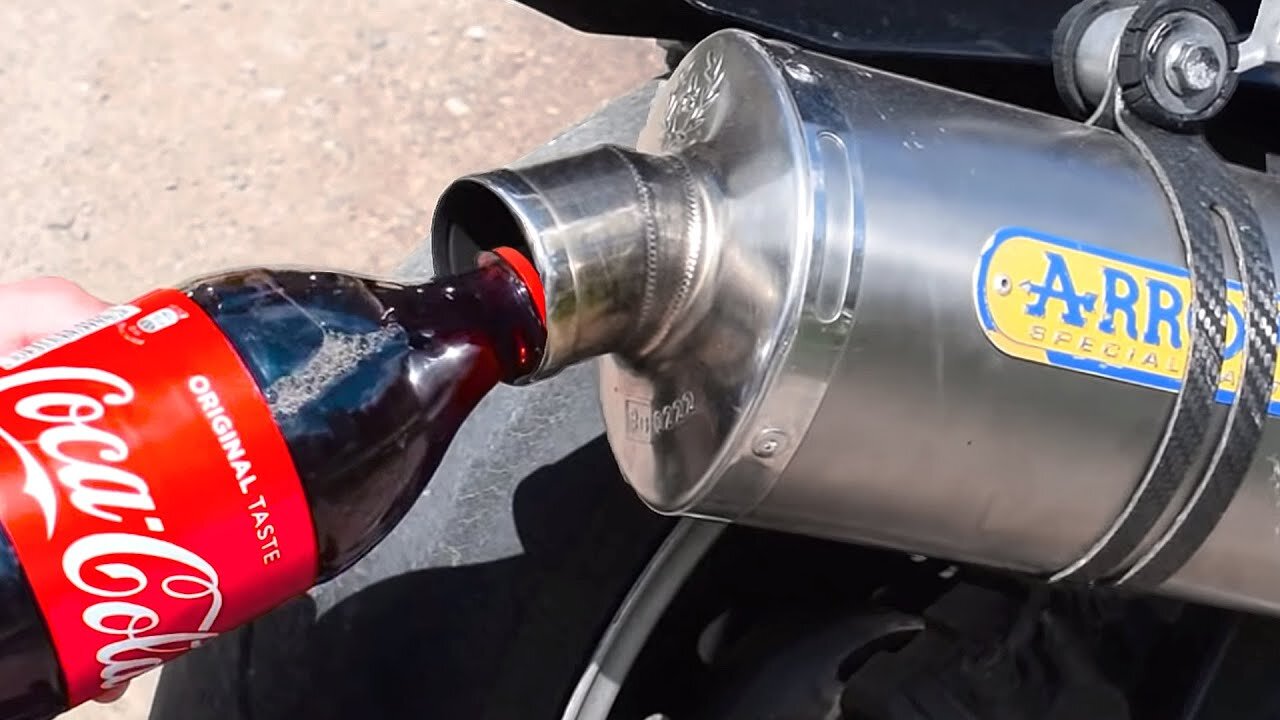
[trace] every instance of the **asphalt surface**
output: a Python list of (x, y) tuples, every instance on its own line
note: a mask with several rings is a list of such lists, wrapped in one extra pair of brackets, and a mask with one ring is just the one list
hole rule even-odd
[[(99, 2), (15, 0), (0, 7), (0, 247), (0, 282), (38, 275), (67, 276), (109, 301), (120, 301), (224, 267), (271, 264), (335, 267), (375, 274), (389, 273), (426, 233), (435, 198), (449, 181), (466, 172), (496, 167), (525, 153), (608, 100), (658, 73), (662, 59), (652, 42), (584, 36), (521, 7), (498, 0), (272, 0), (103, 0)], [(80, 720), (145, 719), (155, 674), (140, 681), (124, 700), (111, 706), (87, 706), (67, 716)]]

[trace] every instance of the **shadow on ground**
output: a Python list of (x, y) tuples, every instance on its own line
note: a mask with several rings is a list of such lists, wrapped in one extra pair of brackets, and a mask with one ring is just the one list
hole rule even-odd
[(557, 719), (587, 657), (620, 599), (670, 523), (646, 510), (620, 478), (603, 438), (519, 482), (511, 507), (524, 551), (522, 555), (484, 564), (410, 572), (379, 582), (348, 597), (317, 619), (311, 599), (295, 601), (258, 623), (166, 668), (151, 715), (151, 720), (398, 718)]

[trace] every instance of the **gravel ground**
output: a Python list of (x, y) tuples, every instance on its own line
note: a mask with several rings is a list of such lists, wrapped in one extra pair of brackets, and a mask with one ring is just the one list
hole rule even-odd
[[(514, 159), (601, 104), (659, 72), (661, 57), (651, 42), (586, 36), (513, 4), (492, 0), (282, 0), (267, 2), (240, 0), (14, 0), (0, 9), (0, 189), (0, 282), (46, 273), (70, 277), (105, 299), (121, 301), (213, 269), (250, 264), (306, 264), (382, 274), (391, 270), (426, 233), (435, 197), (452, 178)], [(87, 706), (67, 716), (80, 720), (145, 719), (154, 677), (147, 677), (115, 706)]]
[(0, 280), (40, 274), (65, 274), (105, 297), (121, 300), (220, 266), (266, 263), (322, 264), (373, 272), (387, 271), (424, 235), (437, 193), (455, 176), (512, 160), (615, 95), (657, 72), (661, 58), (651, 42), (585, 36), (518, 6), (492, 0), (277, 0), (104, 0), (100, 2), (13, 0), (0, 13), (0, 153), (5, 171), (0, 178)]

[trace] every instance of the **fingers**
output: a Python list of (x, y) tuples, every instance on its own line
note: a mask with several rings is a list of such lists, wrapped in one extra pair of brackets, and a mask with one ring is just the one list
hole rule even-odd
[(95, 315), (106, 308), (107, 304), (89, 294), (77, 285), (62, 278), (39, 278), (0, 286), (0, 353), (7, 353), (19, 349), (32, 342)]
[[(0, 286), (0, 354), (9, 353), (41, 338), (66, 328), (102, 312), (108, 305), (85, 291), (76, 284), (62, 278), (39, 278)], [(110, 703), (120, 699), (128, 689), (128, 682), (121, 686), (107, 691), (95, 698), (97, 702)]]
[[(72, 282), (59, 278), (39, 278), (0, 286), (0, 355), (19, 349), (34, 341), (68, 327), (97, 314), (106, 308), (107, 304), (94, 297)], [(101, 694), (96, 700), (105, 703), (114, 702), (125, 694), (128, 683)]]

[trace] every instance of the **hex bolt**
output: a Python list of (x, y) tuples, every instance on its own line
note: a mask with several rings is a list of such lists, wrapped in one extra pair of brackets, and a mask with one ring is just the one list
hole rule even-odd
[(1213, 89), (1219, 82), (1222, 69), (1222, 63), (1216, 51), (1209, 45), (1193, 40), (1183, 40), (1174, 44), (1165, 55), (1165, 78), (1171, 90), (1181, 96), (1192, 95)]

